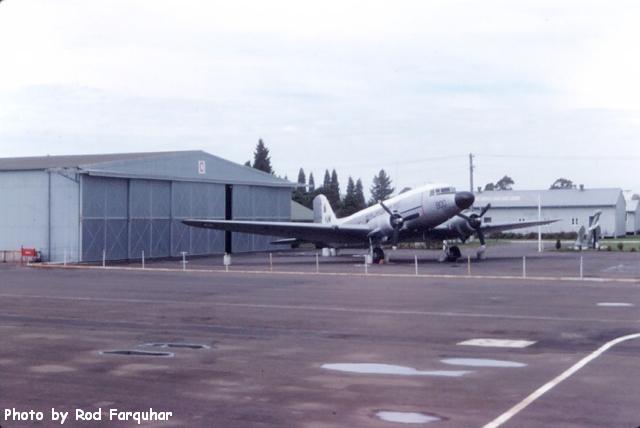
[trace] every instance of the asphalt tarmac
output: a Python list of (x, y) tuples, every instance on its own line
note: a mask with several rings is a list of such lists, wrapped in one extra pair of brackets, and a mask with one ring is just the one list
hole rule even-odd
[[(298, 254), (277, 254), (277, 267), (294, 274), (233, 272), (264, 262), (265, 255), (235, 256), (231, 272), (192, 272), (147, 270), (30, 268), (5, 265), (0, 268), (0, 423), (1, 427), (61, 426), (51, 419), (51, 409), (71, 412), (64, 426), (140, 426), (134, 421), (108, 421), (109, 410), (173, 412), (169, 420), (143, 423), (146, 427), (391, 427), (414, 426), (443, 427), (635, 427), (640, 426), (640, 363), (640, 337), (640, 283), (470, 278), (444, 278), (368, 275), (356, 271), (351, 255), (323, 260), (321, 269), (343, 270), (343, 275), (317, 275), (303, 270), (316, 258)], [(547, 254), (537, 259), (541, 272), (554, 276), (566, 257), (575, 262), (574, 253)], [(6, 419), (5, 408), (20, 411), (43, 411), (43, 422)], [(594, 272), (621, 264), (636, 267), (639, 259), (592, 260)], [(401, 412), (400, 419), (424, 421), (416, 425), (380, 420), (380, 411)], [(76, 409), (94, 412), (101, 408), (102, 421), (74, 421)], [(372, 268), (413, 270), (411, 251), (398, 262)], [(515, 251), (492, 262), (495, 269), (504, 269), (521, 255)], [(166, 352), (171, 356), (103, 354), (112, 350)], [(426, 257), (422, 267), (466, 273), (466, 266), (428, 264)], [(501, 347), (460, 344), (475, 339), (501, 339)], [(217, 258), (190, 260), (189, 268), (218, 264)], [(178, 261), (165, 261), (148, 265), (178, 267)], [(491, 260), (481, 266), (490, 272)]]

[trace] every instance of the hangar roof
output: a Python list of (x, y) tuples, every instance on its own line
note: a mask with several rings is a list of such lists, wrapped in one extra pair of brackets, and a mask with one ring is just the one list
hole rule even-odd
[(90, 175), (158, 179), (182, 180), (215, 182), (233, 184), (255, 184), (280, 187), (294, 187), (295, 184), (264, 172), (229, 161), (200, 150), (186, 151), (81, 155), (0, 158), (0, 171), (41, 170), (61, 168), (73, 168)]
[(617, 205), (618, 201), (622, 194), (622, 190), (618, 188), (604, 188), (600, 189), (556, 189), (512, 191), (485, 191), (475, 194), (475, 206), (478, 207), (491, 203), (492, 207), (513, 208), (534, 207), (538, 207), (538, 195), (540, 195), (541, 203), (544, 207), (604, 207)]

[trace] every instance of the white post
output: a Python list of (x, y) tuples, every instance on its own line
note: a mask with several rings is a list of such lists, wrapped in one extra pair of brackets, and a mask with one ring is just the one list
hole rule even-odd
[(316, 253), (316, 273), (319, 273), (319, 255), (320, 254)]
[(145, 255), (144, 250), (142, 250), (141, 255), (142, 269), (145, 269)]
[(368, 261), (366, 257), (365, 258), (364, 267), (365, 275), (368, 275)]
[(107, 250), (103, 249), (102, 256), (102, 267), (105, 268), (106, 266), (106, 251)]
[(523, 271), (522, 276), (524, 278), (526, 278), (526, 256), (523, 256), (523, 262), (522, 267)]
[(467, 260), (467, 273), (470, 277), (471, 273), (471, 259), (470, 255), (468, 255)]
[(63, 266), (66, 266), (67, 264), (67, 252), (65, 248), (64, 253), (63, 262)]
[(183, 271), (186, 271), (186, 256), (187, 252), (183, 251), (181, 252), (182, 258), (182, 263)]
[[(542, 252), (543, 248), (541, 236), (541, 225), (538, 225), (538, 252)], [(539, 193), (538, 196), (538, 221), (541, 221), (541, 197)]]
[(580, 256), (580, 279), (583, 279), (583, 256)]
[(231, 255), (227, 253), (225, 253), (223, 257), (223, 263), (225, 267), (225, 271), (227, 272), (229, 271), (229, 267), (231, 264)]
[(419, 275), (418, 266), (418, 262), (417, 255), (414, 254), (415, 266), (415, 275), (417, 276)]
[(270, 270), (272, 273), (273, 269), (273, 266), (272, 253), (269, 253), (269, 260)]

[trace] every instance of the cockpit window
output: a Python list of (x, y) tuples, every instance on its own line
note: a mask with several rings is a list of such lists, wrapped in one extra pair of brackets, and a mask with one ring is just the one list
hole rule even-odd
[(439, 188), (435, 189), (435, 194), (439, 195), (442, 194), (451, 194), (456, 192), (455, 188), (451, 187), (446, 187), (442, 188)]

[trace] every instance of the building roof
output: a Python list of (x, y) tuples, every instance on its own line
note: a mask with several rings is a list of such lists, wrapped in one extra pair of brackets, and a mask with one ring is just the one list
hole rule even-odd
[(540, 194), (541, 204), (546, 207), (600, 207), (615, 206), (618, 202), (623, 190), (616, 188), (604, 188), (602, 189), (557, 189), (510, 191), (485, 191), (475, 194), (475, 206), (480, 207), (490, 203), (494, 207), (512, 208), (533, 207), (538, 207), (538, 196)]
[[(233, 184), (255, 184), (280, 187), (294, 187), (295, 184), (264, 172), (229, 161), (200, 150), (194, 151), (180, 151), (83, 155), (51, 156), (7, 158), (0, 158), (0, 171), (45, 170), (49, 169), (72, 168), (90, 175), (121, 177), (182, 180), (215, 182)], [(204, 160), (204, 171), (200, 170), (200, 162)]]
[(292, 200), (291, 203), (291, 220), (301, 222), (313, 222), (314, 218), (313, 212), (312, 210), (297, 202)]

